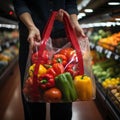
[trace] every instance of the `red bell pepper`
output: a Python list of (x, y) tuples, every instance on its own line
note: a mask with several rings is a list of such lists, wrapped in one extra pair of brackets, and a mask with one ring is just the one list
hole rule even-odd
[(78, 60), (76, 53), (76, 51), (72, 48), (65, 48), (61, 50), (60, 51), (59, 53), (64, 55), (67, 56), (68, 61), (71, 61), (76, 63)]
[(68, 65), (65, 70), (66, 72), (70, 72), (73, 77), (79, 74), (79, 72), (77, 64), (72, 63)]
[[(42, 54), (41, 64), (42, 62), (43, 64), (48, 62), (48, 55), (49, 57), (48, 52), (47, 50), (44, 50)], [(36, 52), (32, 54), (32, 63), (36, 63), (38, 60), (38, 52)]]
[(54, 71), (53, 67), (52, 67), (48, 69), (47, 72), (48, 73), (54, 76), (55, 77), (57, 75), (55, 69)]
[(61, 49), (59, 52), (60, 54), (64, 54), (66, 56), (70, 55), (72, 52), (73, 51), (75, 50), (72, 48), (63, 48), (65, 49)]
[(33, 53), (31, 59), (33, 64), (37, 62), (38, 60), (38, 52), (34, 52), (36, 53)]
[(55, 54), (53, 58), (53, 65), (55, 63), (59, 63), (63, 64), (64, 67), (67, 63), (67, 57), (65, 55), (61, 54)]
[(64, 55), (67, 56), (68, 60), (75, 52), (76, 51), (72, 48), (65, 48), (61, 50), (60, 51), (59, 53)]
[(77, 63), (78, 62), (78, 58), (76, 52), (74, 51), (69, 58), (69, 62), (70, 61), (73, 63)]
[(53, 67), (50, 67), (47, 71), (47, 73), (52, 74), (54, 77), (64, 72), (64, 66), (60, 63), (55, 63), (51, 66)]
[(43, 90), (45, 90), (49, 88), (51, 88), (55, 86), (55, 82), (54, 77), (53, 75), (46, 73), (48, 74), (45, 74), (39, 77), (38, 84), (39, 82), (39, 87)]

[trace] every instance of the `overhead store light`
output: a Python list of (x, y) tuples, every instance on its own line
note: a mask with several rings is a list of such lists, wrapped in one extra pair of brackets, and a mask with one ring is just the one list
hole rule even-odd
[(116, 21), (120, 21), (120, 18), (115, 18)]
[(78, 19), (80, 19), (84, 17), (85, 16), (87, 15), (84, 13), (79, 13), (78, 15)]
[(4, 28), (13, 29), (18, 29), (18, 26), (17, 25), (7, 24), (0, 24), (0, 28)]
[(81, 24), (82, 29), (83, 28), (87, 28), (98, 27), (107, 27), (116, 26), (120, 26), (120, 22), (98, 22), (100, 23), (95, 23)]
[(77, 5), (77, 7), (79, 11), (84, 7), (86, 7), (91, 0), (82, 0), (82, 2), (79, 2), (81, 3)]
[(120, 5), (120, 2), (108, 2), (108, 5)]
[(93, 11), (93, 9), (85, 9), (84, 11), (87, 13), (92, 13)]

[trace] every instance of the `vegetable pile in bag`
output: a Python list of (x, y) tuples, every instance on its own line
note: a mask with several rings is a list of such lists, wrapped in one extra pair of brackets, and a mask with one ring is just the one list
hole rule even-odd
[(23, 90), (24, 95), (27, 101), (34, 102), (50, 102), (48, 103), (57, 102), (70, 102), (86, 100), (91, 100), (95, 98), (95, 88), (94, 79), (90, 76), (86, 74), (84, 74), (84, 69), (83, 54), (81, 51), (81, 49), (76, 37), (74, 31), (66, 14), (63, 16), (67, 38), (70, 42), (70, 45), (69, 43), (61, 48), (55, 49), (51, 47), (51, 43), (47, 41), (49, 41), (50, 35), (55, 18), (57, 12), (53, 12), (43, 33), (43, 40), (37, 52), (32, 53), (31, 57), (30, 59), (29, 57), (30, 63), (29, 67), (27, 64), (25, 80)]

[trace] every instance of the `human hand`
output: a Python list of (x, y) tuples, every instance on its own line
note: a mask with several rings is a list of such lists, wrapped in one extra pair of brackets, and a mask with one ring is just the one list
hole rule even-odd
[(28, 29), (29, 31), (28, 39), (27, 39), (30, 44), (30, 46), (32, 49), (36, 46), (39, 46), (40, 44), (41, 39), (40, 32), (38, 28), (34, 26), (33, 26)]
[(56, 16), (56, 20), (63, 22), (63, 14), (65, 13), (68, 17), (69, 19), (70, 15), (69, 16), (68, 12), (64, 11), (66, 10), (60, 9), (59, 8), (58, 13)]
[(58, 14), (56, 16), (56, 20), (63, 22), (63, 14), (66, 14), (70, 20), (71, 23), (76, 33), (77, 37), (81, 37), (79, 36), (85, 37), (85, 35), (83, 29), (81, 28), (79, 23), (77, 19), (77, 15), (75, 14), (73, 14), (69, 15), (68, 12), (62, 9), (61, 8), (58, 12)]
[(78, 38), (82, 36), (82, 37), (86, 37), (85, 36), (83, 29), (81, 28), (77, 18), (77, 15), (75, 14), (71, 14), (70, 16), (70, 20), (73, 27), (75, 31)]
[(82, 36), (82, 37), (86, 37), (82, 28), (81, 28), (79, 23), (75, 23), (74, 22), (73, 27), (78, 38)]

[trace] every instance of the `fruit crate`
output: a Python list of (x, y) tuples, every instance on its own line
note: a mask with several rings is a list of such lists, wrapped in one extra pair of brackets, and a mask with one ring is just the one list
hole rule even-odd
[(106, 97), (107, 92), (105, 88), (104, 89), (102, 85), (98, 80), (96, 76), (95, 75), (96, 84), (97, 86), (105, 97)]
[(111, 105), (114, 109), (118, 116), (119, 115), (120, 117), (120, 102), (117, 98), (111, 91), (110, 89), (107, 89), (107, 94), (106, 98), (107, 98)]
[(0, 75), (3, 73), (6, 68), (6, 66), (2, 66), (4, 67), (0, 67)]

